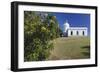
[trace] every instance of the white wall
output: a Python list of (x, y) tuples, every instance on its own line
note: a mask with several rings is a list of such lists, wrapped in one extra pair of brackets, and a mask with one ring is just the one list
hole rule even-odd
[[(77, 30), (73, 29), (69, 29), (68, 32), (68, 36), (85, 36), (89, 36), (87, 34), (87, 30), (81, 29), (82, 30), (78, 29), (80, 30), (76, 29)], [(84, 31), (84, 35), (83, 35), (83, 31)], [(78, 31), (78, 35), (77, 33)], [(71, 33), (72, 33), (72, 34), (71, 35)]]
[[(0, 73), (13, 73), (9, 70), (10, 68), (10, 52), (11, 54), (10, 49), (10, 28), (11, 30), (10, 23), (10, 18), (11, 20), (10, 16), (11, 18), (10, 9), (10, 2), (14, 0), (0, 0)], [(100, 5), (98, 4), (100, 4), (100, 0), (20, 0), (23, 1), (36, 1), (34, 2), (38, 1), (36, 2), (54, 3), (70, 4), (86, 5), (98, 5), (99, 9), (100, 9)], [(100, 67), (99, 65), (99, 67), (83, 68), (66, 69), (54, 70), (37, 71), (34, 72), (39, 73), (56, 73), (54, 72), (58, 73), (62, 73), (60, 72), (65, 73), (100, 73)], [(99, 45), (98, 52), (99, 52), (98, 55), (100, 56), (100, 51), (100, 47)], [(99, 58), (98, 61), (100, 66), (100, 57), (99, 56)], [(98, 27), (99, 29), (98, 30), (100, 31), (100, 25), (98, 25)], [(99, 33), (98, 37), (100, 37), (100, 33)], [(33, 73), (31, 70), (30, 73)], [(100, 13), (100, 10), (99, 11), (98, 13)], [(100, 16), (100, 14), (97, 15)], [(100, 17), (97, 18), (100, 19)], [(98, 39), (99, 41), (100, 39), (100, 38)], [(28, 73), (27, 71), (26, 73)], [(100, 22), (98, 23), (99, 24)]]
[[(70, 27), (70, 29), (68, 29), (68, 36), (83, 36), (88, 36), (88, 32), (86, 31), (88, 31), (86, 27), (85, 28), (83, 27)], [(83, 31), (84, 31), (84, 35), (83, 35)], [(77, 33), (78, 31), (78, 35)]]

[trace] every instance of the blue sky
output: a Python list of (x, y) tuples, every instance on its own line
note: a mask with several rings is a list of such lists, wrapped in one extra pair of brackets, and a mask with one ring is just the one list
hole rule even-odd
[(90, 35), (90, 14), (86, 14), (72, 13), (53, 13), (54, 16), (56, 16), (58, 22), (61, 29), (63, 30), (63, 25), (66, 21), (67, 20), (71, 27), (87, 27), (88, 29), (88, 35)]

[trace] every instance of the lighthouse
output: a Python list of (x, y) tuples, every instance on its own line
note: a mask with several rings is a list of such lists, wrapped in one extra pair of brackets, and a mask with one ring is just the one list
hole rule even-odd
[(68, 30), (70, 27), (70, 23), (69, 25), (68, 21), (67, 19), (63, 26), (63, 34), (64, 36), (68, 36), (67, 33), (68, 35)]

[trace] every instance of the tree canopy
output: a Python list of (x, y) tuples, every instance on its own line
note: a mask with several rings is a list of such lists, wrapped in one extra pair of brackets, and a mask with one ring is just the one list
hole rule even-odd
[(53, 15), (52, 14), (52, 13), (39, 12), (29, 11), (25, 11), (24, 14), (24, 61), (40, 61), (45, 60), (49, 57), (50, 53), (50, 49), (51, 50), (54, 48), (52, 40), (54, 40), (56, 38), (60, 37), (61, 31), (58, 24), (56, 17)]

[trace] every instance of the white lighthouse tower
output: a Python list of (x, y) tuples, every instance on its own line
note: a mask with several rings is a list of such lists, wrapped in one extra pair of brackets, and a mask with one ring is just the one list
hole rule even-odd
[(63, 28), (63, 32), (64, 36), (67, 36), (68, 34), (68, 30), (70, 27), (70, 23), (69, 25), (68, 21), (67, 19), (63, 26), (64, 30)]

